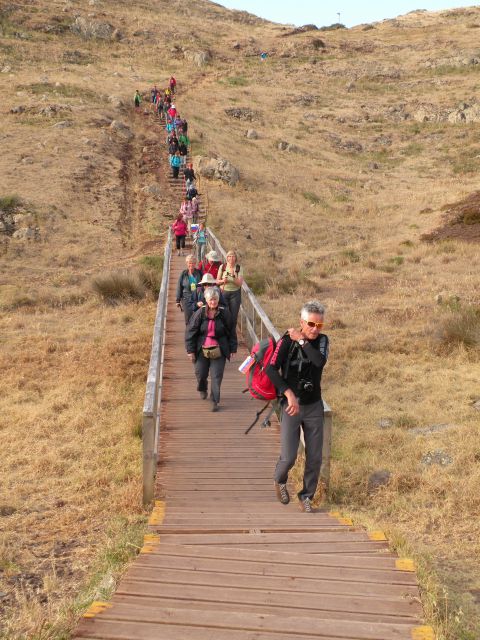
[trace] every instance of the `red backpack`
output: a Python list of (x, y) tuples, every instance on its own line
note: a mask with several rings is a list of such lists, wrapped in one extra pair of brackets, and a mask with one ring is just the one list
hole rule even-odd
[[(248, 434), (259, 419), (260, 415), (270, 406), (270, 409), (263, 421), (261, 426), (266, 427), (270, 426), (270, 417), (279, 405), (275, 401), (278, 397), (275, 387), (265, 371), (270, 363), (275, 351), (277, 344), (274, 338), (270, 336), (261, 340), (255, 344), (251, 352), (252, 363), (246, 372), (247, 389), (243, 392), (249, 391), (252, 396), (256, 399), (267, 401), (265, 406), (257, 412), (254, 420), (250, 426), (246, 429), (245, 434)], [(286, 369), (283, 373), (283, 377), (286, 378), (295, 343), (292, 343), (288, 356), (286, 365)]]
[(271, 360), (276, 348), (276, 341), (272, 336), (261, 340), (255, 344), (250, 354), (253, 359), (253, 361), (246, 373), (246, 381), (248, 390), (253, 397), (260, 400), (269, 401), (273, 400), (277, 398), (277, 392), (272, 382), (265, 371)]

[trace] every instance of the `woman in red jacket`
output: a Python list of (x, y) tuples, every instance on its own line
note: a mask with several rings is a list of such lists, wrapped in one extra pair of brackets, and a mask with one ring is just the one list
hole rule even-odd
[(218, 272), (222, 262), (220, 257), (216, 251), (213, 250), (206, 254), (205, 259), (197, 266), (201, 271), (203, 275), (207, 273), (211, 274), (216, 280), (217, 278)]
[(184, 255), (183, 249), (185, 248), (185, 238), (188, 232), (188, 228), (187, 224), (184, 219), (182, 213), (179, 213), (175, 221), (172, 226), (176, 241), (177, 256)]

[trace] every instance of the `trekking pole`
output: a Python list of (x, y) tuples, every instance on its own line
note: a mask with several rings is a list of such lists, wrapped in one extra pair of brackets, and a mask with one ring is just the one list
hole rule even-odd
[(254, 420), (249, 427), (245, 430), (244, 435), (247, 435), (255, 425), (258, 421), (260, 416), (267, 408), (270, 404), (270, 402), (268, 402), (261, 410), (256, 413), (256, 416)]

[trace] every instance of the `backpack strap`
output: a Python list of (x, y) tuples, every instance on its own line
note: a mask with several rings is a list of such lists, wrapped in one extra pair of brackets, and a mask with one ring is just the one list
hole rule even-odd
[[(286, 380), (288, 375), (289, 370), (291, 361), (293, 357), (293, 354), (296, 348), (297, 344), (296, 342), (292, 340), (289, 349), (285, 366), (285, 369), (282, 373), (282, 377), (285, 381)], [(283, 338), (289, 335), (288, 332), (284, 332), (286, 333), (281, 337)]]

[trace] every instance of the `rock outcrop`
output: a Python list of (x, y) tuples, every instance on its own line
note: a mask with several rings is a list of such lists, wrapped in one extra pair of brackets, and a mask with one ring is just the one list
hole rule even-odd
[(92, 39), (109, 40), (113, 41), (122, 39), (123, 34), (111, 24), (106, 22), (90, 21), (82, 17), (77, 17), (70, 29), (76, 34), (86, 39)]
[(227, 160), (222, 158), (211, 158), (204, 156), (197, 156), (195, 159), (195, 169), (200, 176), (210, 179), (220, 180), (234, 187), (238, 183), (240, 176), (238, 169)]
[(184, 58), (188, 61), (193, 63), (200, 68), (208, 64), (211, 60), (211, 54), (207, 51), (194, 51), (187, 49), (183, 51)]

